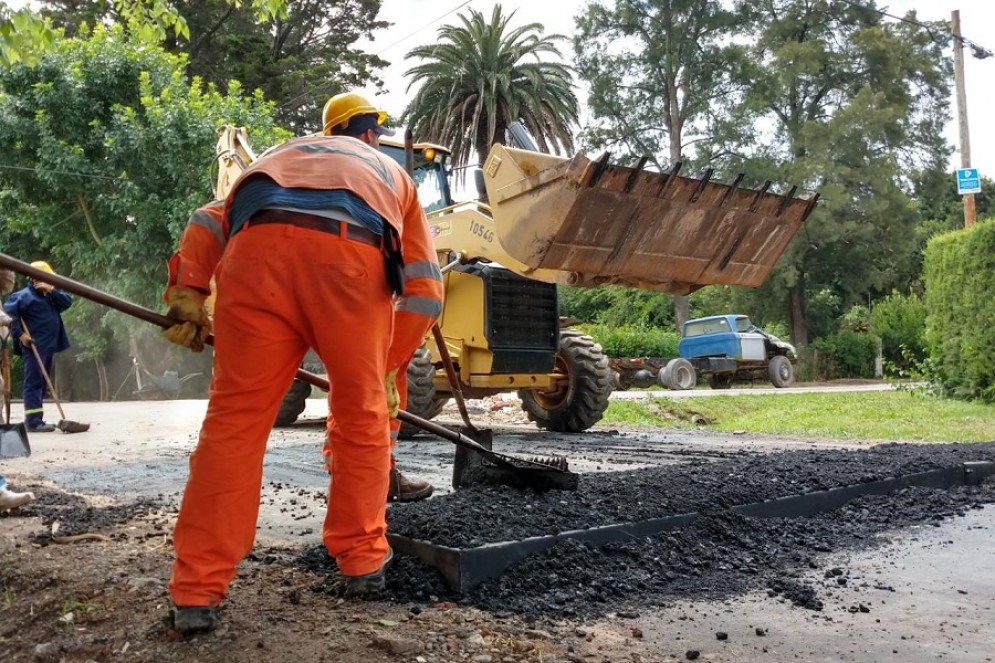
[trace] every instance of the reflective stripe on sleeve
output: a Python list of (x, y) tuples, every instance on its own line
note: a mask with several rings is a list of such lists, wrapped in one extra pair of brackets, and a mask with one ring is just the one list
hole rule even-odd
[(398, 299), (395, 309), (398, 312), (407, 312), (426, 316), (433, 319), (438, 318), (442, 311), (442, 302), (437, 299), (419, 296), (409, 296), (405, 295)]
[(430, 278), (437, 281), (442, 281), (442, 274), (437, 262), (431, 261), (417, 261), (405, 265), (404, 270), (404, 275), (405, 281), (408, 281), (420, 278)]
[(191, 217), (188, 224), (204, 228), (210, 232), (218, 243), (223, 251), (227, 241), (223, 234), (222, 225), (215, 217), (203, 210), (197, 210)]

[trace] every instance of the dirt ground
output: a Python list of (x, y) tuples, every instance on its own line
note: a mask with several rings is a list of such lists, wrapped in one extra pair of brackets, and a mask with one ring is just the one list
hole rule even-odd
[[(675, 583), (655, 598), (633, 587), (633, 601), (611, 600), (591, 610), (577, 598), (570, 610), (549, 602), (507, 610), (482, 609), (479, 601), (458, 598), (430, 584), (422, 592), (411, 586), (376, 602), (345, 601), (337, 595), (334, 568), (313, 563), (323, 509), (325, 479), (320, 457), (322, 402), (314, 400), (297, 426), (273, 431), (267, 456), (257, 547), (243, 564), (224, 606), (220, 631), (184, 642), (167, 625), (171, 535), (189, 453), (206, 403), (199, 401), (66, 404), (71, 419), (93, 423), (89, 433), (31, 435), (31, 457), (0, 460), (0, 468), (16, 490), (35, 490), (37, 503), (0, 518), (0, 655), (2, 661), (213, 661), (259, 663), (274, 661), (579, 662), (691, 660), (724, 661), (962, 661), (967, 663), (995, 661), (995, 511), (992, 486), (951, 496), (909, 494), (902, 500), (859, 504), (837, 517), (793, 527), (768, 527), (762, 559), (779, 560), (775, 567), (756, 560), (741, 566), (732, 544), (715, 538), (685, 573), (695, 583)], [(480, 426), (492, 426), (507, 449), (565, 454), (576, 472), (600, 472), (688, 463), (698, 465), (789, 450), (858, 449), (865, 445), (823, 440), (792, 440), (653, 431), (594, 430), (583, 436), (551, 436), (531, 429), (513, 403), (496, 399), (474, 403), (471, 414)], [(433, 480), (439, 495), (447, 494), (452, 447), (429, 437), (402, 444), (399, 459), (404, 471)], [(402, 560), (394, 579), (428, 577), (411, 559)], [(820, 599), (818, 611), (800, 606), (791, 588), (801, 588)], [(720, 534), (738, 537), (743, 549), (759, 556), (733, 521)], [(837, 547), (817, 543), (834, 532), (851, 543)], [(937, 517), (923, 519), (921, 506), (932, 499)], [(605, 567), (604, 576), (626, 577), (618, 566)], [(683, 568), (674, 557), (655, 572)], [(734, 573), (738, 582), (702, 582)], [(677, 533), (673, 550), (688, 551)], [(637, 570), (641, 561), (633, 559), (622, 566)], [(439, 422), (456, 420), (448, 410)]]

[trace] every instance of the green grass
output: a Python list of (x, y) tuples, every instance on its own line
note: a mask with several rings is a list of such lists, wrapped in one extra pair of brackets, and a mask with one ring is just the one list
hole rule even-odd
[[(629, 425), (666, 426), (682, 429), (694, 428), (725, 432), (742, 431), (749, 434), (787, 435), (848, 440), (900, 440), (934, 442), (975, 442), (995, 440), (995, 405), (956, 401), (909, 392), (867, 392), (724, 396), (674, 399), (654, 397), (641, 401), (612, 401), (600, 425)], [(692, 423), (698, 414), (709, 422), (704, 425)]]

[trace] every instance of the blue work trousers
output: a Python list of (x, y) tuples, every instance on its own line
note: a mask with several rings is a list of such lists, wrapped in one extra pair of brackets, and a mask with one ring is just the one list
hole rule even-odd
[(54, 350), (37, 349), (43, 365), (40, 366), (33, 352), (26, 348), (23, 353), (24, 365), (23, 399), (26, 426), (30, 429), (44, 424), (43, 399), (47, 389), (47, 383), (42, 368), (51, 376), (53, 371), (55, 354)]

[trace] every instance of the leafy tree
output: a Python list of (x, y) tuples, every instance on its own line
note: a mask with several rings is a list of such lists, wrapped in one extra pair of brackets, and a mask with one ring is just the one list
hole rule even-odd
[[(276, 103), (275, 116), (278, 123), (299, 134), (320, 130), (320, 112), (328, 97), (349, 88), (365, 87), (371, 80), (380, 85), (373, 72), (387, 64), (383, 59), (358, 49), (355, 44), (362, 36), (389, 25), (377, 19), (382, 0), (287, 0), (284, 13), (273, 16), (262, 16), (250, 6), (233, 4), (225, 0), (192, 0), (184, 5), (183, 14), (188, 30), (183, 34), (167, 35), (163, 42), (169, 51), (186, 53), (189, 57), (188, 73), (226, 93), (231, 81), (237, 81), (246, 90), (262, 90), (266, 98)], [(94, 21), (117, 18), (102, 0), (49, 0), (45, 6), (55, 25), (64, 27), (73, 36), (82, 24), (94, 25)]]
[(50, 25), (41, 17), (29, 9), (25, 8), (13, 9), (5, 3), (0, 2), (0, 65), (9, 66), (15, 62), (24, 60), (31, 61), (35, 58), (37, 51), (49, 48), (54, 40), (55, 34)]
[[(38, 13), (26, 8), (14, 10), (5, 2), (0, 2), (0, 64), (5, 66), (18, 61), (34, 62), (40, 53), (48, 50), (52, 45), (55, 35), (48, 20)], [(189, 32), (185, 20), (174, 5), (167, 0), (117, 0), (112, 3), (102, 0), (96, 3), (79, 3), (74, 0), (68, 0), (65, 5), (95, 4), (91, 18), (106, 18), (112, 13), (146, 38), (164, 39), (168, 33), (189, 37)], [(285, 17), (286, 0), (251, 0), (250, 7), (259, 18)], [(243, 7), (242, 0), (230, 0), (230, 5)]]
[[(735, 15), (716, 0), (621, 0), (610, 7), (592, 1), (577, 22), (579, 30), (573, 41), (578, 75), (590, 85), (588, 105), (594, 122), (582, 132), (585, 146), (598, 149), (622, 148), (622, 159), (649, 156), (649, 162), (657, 171), (687, 160), (686, 148), (707, 136), (707, 121), (729, 92), (731, 82), (728, 73), (740, 47), (731, 45), (728, 38), (735, 26)], [(690, 316), (689, 297), (674, 296), (674, 321), (679, 329)]]
[(941, 135), (948, 116), (951, 64), (944, 52), (948, 44), (936, 38), (947, 31), (941, 24), (931, 31), (906, 22), (886, 22), (870, 1), (866, 7), (844, 0), (761, 0), (739, 3), (751, 39), (747, 65), (740, 70), (749, 86), (710, 149), (714, 155), (730, 155), (747, 170), (779, 182), (791, 182), (822, 192), (822, 202), (758, 296), (774, 297), (787, 304), (794, 343), (804, 346), (808, 341), (807, 298), (827, 288), (841, 297), (843, 307), (866, 298), (868, 293), (889, 293), (896, 274), (910, 271), (914, 229), (920, 217), (912, 201), (915, 180), (925, 173), (944, 170), (951, 150)]
[(494, 143), (504, 143), (507, 129), (512, 122), (520, 120), (545, 152), (572, 151), (574, 142), (573, 127), (578, 123), (578, 102), (574, 91), (571, 68), (561, 62), (549, 62), (546, 58), (561, 59), (557, 44), (566, 38), (560, 35), (545, 35), (542, 24), (531, 23), (515, 28), (509, 26), (515, 13), (504, 15), (500, 4), (495, 4), (489, 22), (482, 13), (470, 9), (469, 16), (459, 15), (460, 25), (446, 25), (440, 28), (436, 42), (410, 50), (406, 57), (424, 61), (406, 71), (411, 78), (409, 87), (420, 86), (403, 114), (416, 136), (451, 147), (455, 166), (465, 165), (475, 155), (481, 164)]
[[(185, 60), (135, 38), (127, 38), (120, 26), (61, 41), (34, 65), (18, 64), (0, 71), (0, 210), (4, 220), (0, 241), (10, 252), (30, 258), (51, 258), (63, 274), (147, 306), (160, 307), (167, 261), (192, 210), (210, 199), (217, 127), (226, 122), (247, 126), (258, 149), (288, 137), (273, 126), (272, 107), (258, 94), (246, 99), (235, 85), (226, 96), (185, 76)], [(96, 306), (73, 306), (75, 344), (85, 358), (97, 360), (104, 357), (115, 335), (122, 343), (130, 331), (149, 327)]]

